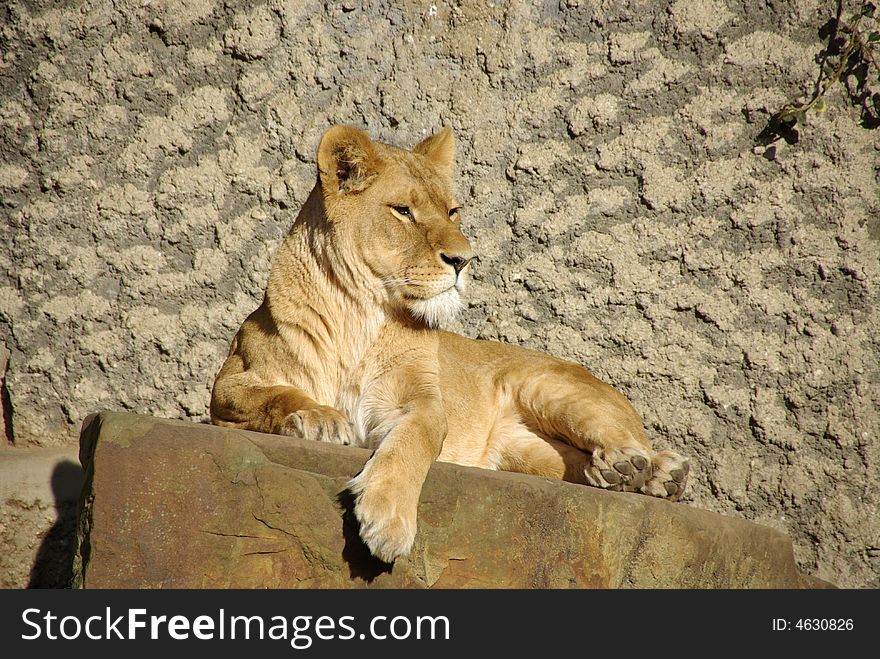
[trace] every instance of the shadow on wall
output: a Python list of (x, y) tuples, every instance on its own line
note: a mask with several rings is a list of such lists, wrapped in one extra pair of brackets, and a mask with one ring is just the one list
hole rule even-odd
[(56, 512), (56, 521), (43, 539), (35, 558), (27, 588), (69, 588), (72, 575), (72, 567), (75, 550), (77, 510), (77, 503), (84, 480), (84, 471), (80, 465), (70, 460), (66, 460), (57, 464), (52, 473), (51, 484)]

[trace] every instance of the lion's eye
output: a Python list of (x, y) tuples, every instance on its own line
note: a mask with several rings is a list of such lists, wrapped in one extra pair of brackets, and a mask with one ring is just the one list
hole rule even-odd
[(448, 215), (450, 220), (457, 220), (461, 209), (460, 207), (457, 207), (453, 208), (448, 211)]
[(410, 220), (414, 220), (413, 214), (410, 208), (406, 206), (391, 206), (392, 211), (403, 218)]

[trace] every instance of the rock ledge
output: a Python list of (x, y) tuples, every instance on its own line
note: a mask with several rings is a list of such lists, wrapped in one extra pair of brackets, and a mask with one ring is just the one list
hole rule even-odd
[(87, 474), (80, 510), (74, 585), (91, 588), (191, 588), (390, 587), (439, 588), (803, 588), (829, 585), (797, 570), (789, 538), (774, 529), (690, 507), (634, 494), (613, 493), (540, 478), (436, 463), (429, 475), (420, 500), (418, 533), (412, 553), (391, 567), (371, 557), (359, 539), (343, 486), (370, 457), (367, 450), (307, 442), (290, 438), (128, 414), (104, 412), (87, 419), (82, 431), (80, 457)]

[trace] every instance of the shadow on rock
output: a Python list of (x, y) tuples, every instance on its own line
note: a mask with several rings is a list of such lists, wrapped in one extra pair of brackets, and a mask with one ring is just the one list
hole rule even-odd
[(344, 545), (342, 555), (344, 561), (348, 564), (350, 576), (354, 578), (361, 579), (369, 583), (383, 573), (390, 574), (392, 570), (393, 565), (374, 557), (360, 536), (360, 525), (354, 514), (354, 496), (349, 490), (343, 490), (336, 498), (343, 510), (343, 527)]

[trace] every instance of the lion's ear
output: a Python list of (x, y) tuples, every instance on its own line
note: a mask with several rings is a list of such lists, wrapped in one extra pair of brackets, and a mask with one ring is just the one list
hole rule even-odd
[(427, 138), (418, 144), (413, 150), (413, 152), (424, 156), (430, 160), (446, 175), (452, 177), (455, 158), (455, 141), (453, 131), (448, 126), (437, 133)]
[(327, 130), (322, 137), (318, 148), (317, 161), (321, 183), (325, 191), (348, 193), (361, 191), (365, 189), (379, 172), (381, 161), (371, 140), (365, 132), (349, 126), (336, 125)]

